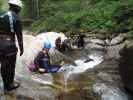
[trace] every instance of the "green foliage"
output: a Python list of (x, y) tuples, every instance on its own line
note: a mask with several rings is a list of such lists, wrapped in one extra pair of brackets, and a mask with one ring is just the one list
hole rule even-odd
[[(32, 26), (33, 30), (37, 32), (48, 31), (63, 31), (63, 32), (67, 31), (72, 32), (76, 32), (82, 29), (82, 30), (89, 31), (96, 30), (94, 29), (102, 30), (104, 29), (111, 33), (114, 32), (128, 32), (132, 30), (133, 28), (133, 17), (132, 19), (133, 13), (133, 0), (39, 0), (39, 19), (32, 24)], [(26, 2), (28, 0), (22, 0)]]
[(21, 16), (23, 16), (23, 18), (27, 18), (30, 17), (31, 13), (33, 9), (30, 9), (29, 11), (29, 7), (33, 5), (28, 2), (32, 2), (32, 0), (22, 0), (23, 6), (21, 13)]
[(8, 5), (7, 0), (0, 0), (0, 10), (7, 10), (8, 9)]
[[(22, 11), (21, 16), (22, 14), (23, 18), (27, 20), (31, 19), (35, 20), (32, 26), (33, 31), (39, 32), (46, 31), (55, 31), (60, 32), (58, 31), (69, 32), (73, 32), (75, 33), (81, 30), (87, 31), (98, 30), (105, 30), (110, 33), (119, 32), (126, 32), (133, 33), (133, 0), (26, 0), (22, 0), (24, 5)], [(7, 0), (0, 0), (0, 10), (6, 10), (8, 7)], [(37, 1), (38, 1), (38, 5), (37, 6)]]
[[(60, 0), (54, 1), (55, 0), (51, 0), (49, 1), (45, 1), (45, 3), (46, 5), (40, 9), (41, 15), (39, 16), (41, 16), (40, 20), (34, 23), (33, 26), (35, 30), (46, 31), (65, 31), (72, 30), (70, 31), (77, 30), (74, 28), (79, 28), (78, 23), (81, 23), (77, 21), (80, 20), (82, 13), (80, 10), (80, 1), (78, 0), (66, 0), (61, 2)], [(41, 25), (38, 25), (39, 24)]]
[(118, 32), (127, 32), (132, 31), (133, 27), (133, 16), (132, 18), (133, 14), (133, 1), (131, 4), (130, 2), (132, 1), (128, 0), (131, 1), (127, 3), (127, 2), (117, 7), (114, 13), (113, 18), (116, 23), (116, 29), (114, 29)]
[(2, 1), (0, 0), (0, 10), (2, 6)]
[(106, 29), (111, 28), (113, 28), (114, 24), (113, 20), (112, 22), (112, 17), (113, 11), (114, 11), (116, 7), (115, 7), (117, 4), (117, 2), (113, 1), (107, 2), (103, 0), (104, 1), (99, 2), (94, 5), (91, 6), (90, 4), (90, 8), (85, 11), (90, 11), (85, 13), (87, 14), (86, 20), (83, 24), (92, 30), (95, 29), (99, 29), (108, 28)]

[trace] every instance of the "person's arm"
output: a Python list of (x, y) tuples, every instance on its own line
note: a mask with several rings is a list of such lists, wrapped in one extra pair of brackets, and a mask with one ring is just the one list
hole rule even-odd
[(40, 65), (40, 60), (42, 59), (43, 55), (42, 51), (41, 53), (40, 51), (36, 57), (35, 56), (34, 62), (35, 66), (39, 67)]
[(15, 29), (17, 30), (15, 30), (17, 38), (20, 51), (20, 57), (22, 55), (24, 51), (23, 44), (23, 37), (22, 30), (21, 21), (20, 20), (16, 20), (16, 28)]

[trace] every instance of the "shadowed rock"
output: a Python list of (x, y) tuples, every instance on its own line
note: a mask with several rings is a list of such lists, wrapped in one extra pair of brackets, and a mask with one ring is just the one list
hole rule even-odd
[(131, 92), (132, 96), (133, 94), (133, 45), (131, 41), (130, 40), (130, 44), (128, 41), (124, 48), (120, 51), (120, 56), (121, 56), (119, 64), (119, 69), (121, 77), (124, 83), (126, 89), (130, 92)]

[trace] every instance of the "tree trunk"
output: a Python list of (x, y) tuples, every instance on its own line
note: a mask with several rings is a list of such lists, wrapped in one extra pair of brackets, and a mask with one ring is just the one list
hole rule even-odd
[(27, 3), (28, 7), (27, 5), (28, 9), (28, 12), (29, 16), (28, 17), (32, 19), (37, 19), (39, 16), (39, 9), (38, 0), (29, 0)]

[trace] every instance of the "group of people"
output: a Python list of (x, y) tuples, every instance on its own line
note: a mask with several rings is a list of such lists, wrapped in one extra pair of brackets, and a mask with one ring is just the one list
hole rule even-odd
[[(49, 56), (49, 51), (51, 48), (51, 43), (49, 41), (45, 41), (43, 45), (43, 48), (42, 49), (35, 58), (34, 60), (35, 70), (35, 71), (39, 71), (40, 73), (49, 72), (54, 72), (58, 71), (58, 70), (60, 67), (59, 63), (58, 65), (52, 65), (51, 63), (50, 54)], [(62, 51), (61, 37), (58, 37), (55, 41), (55, 45), (54, 49), (59, 50), (57, 51)]]
[[(19, 87), (21, 83), (14, 81), (15, 73), (16, 61), (16, 57), (18, 49), (16, 45), (16, 40), (17, 40), (20, 52), (20, 56), (22, 56), (24, 51), (23, 46), (23, 39), (21, 21), (19, 16), (19, 12), (21, 11), (22, 6), (23, 6), (21, 1), (19, 0), (9, 0), (8, 5), (9, 3), (9, 11), (7, 11), (1, 14), (0, 12), (0, 22), (4, 22), (5, 23), (0, 23), (1, 24), (0, 29), (0, 54), (1, 70), (1, 74), (3, 82), (4, 90), (6, 92), (13, 90)], [(49, 43), (44, 43), (44, 45), (42, 49), (37, 56), (34, 61), (34, 62), (37, 67), (38, 71), (43, 72), (48, 72), (50, 71), (49, 68), (52, 67), (50, 60), (51, 59), (49, 55), (49, 51), (51, 47), (51, 44)], [(59, 51), (65, 51), (70, 48), (69, 47), (67, 44), (67, 41), (62, 42), (62, 45), (61, 42), (61, 37), (58, 37), (55, 42), (55, 49)], [(78, 40), (82, 42), (82, 43), (78, 45), (79, 47), (83, 46), (83, 42), (84, 44), (82, 37)], [(56, 65), (55, 67), (58, 68), (54, 70), (56, 70), (61, 66)]]
[[(16, 45), (16, 40), (17, 40), (19, 48), (20, 54), (20, 56), (22, 56), (24, 51), (23, 44), (23, 39), (21, 22), (20, 18), (18, 15), (21, 10), (22, 6), (22, 2), (19, 0), (9, 0), (8, 5), (9, 3), (9, 11), (8, 11), (1, 13), (0, 14), (0, 55), (1, 71), (1, 75), (3, 82), (3, 88), (5, 93), (15, 89), (19, 87), (21, 83), (14, 81), (15, 73), (16, 61), (16, 57), (18, 50), (17, 46)], [(50, 59), (58, 60), (60, 59), (64, 59), (59, 56), (58, 58), (56, 57), (50, 57), (49, 53), (51, 48), (51, 44), (49, 42), (45, 42), (42, 49), (38, 54), (34, 60), (34, 65), (35, 63), (36, 68), (40, 73), (49, 72), (56, 72), (60, 67), (60, 65), (52, 65)], [(55, 42), (55, 48), (53, 48), (54, 53), (57, 54), (55, 53), (61, 54), (57, 51), (64, 52), (62, 51), (66, 51), (71, 48), (67, 45), (67, 41), (65, 41), (61, 42), (61, 37), (58, 37)], [(129, 77), (130, 79), (130, 76), (127, 76), (127, 75), (123, 69), (125, 69), (125, 66), (123, 66), (121, 70), (121, 75), (123, 76), (125, 83), (125, 87), (129, 92), (131, 91), (132, 93), (132, 89), (130, 90), (131, 81), (126, 78)], [(82, 34), (78, 34), (76, 43), (78, 48), (84, 48), (85, 44), (84, 37), (86, 36)], [(120, 54), (123, 55), (127, 52), (123, 53)], [(90, 61), (91, 60), (87, 60), (86, 62)], [(127, 71), (127, 68), (126, 69)]]
[[(55, 65), (56, 64), (52, 65), (51, 63), (51, 59), (54, 57), (50, 57), (49, 52), (49, 51), (51, 48), (51, 43), (49, 41), (45, 41), (42, 49), (35, 58), (34, 61), (35, 70), (33, 71), (39, 71), (40, 73), (49, 72), (57, 72), (60, 67), (61, 67), (59, 63)], [(54, 50), (54, 52), (58, 50), (60, 52), (64, 52), (71, 48), (71, 46), (70, 48), (67, 44), (67, 40), (63, 41), (61, 41), (61, 37), (58, 37), (55, 41), (55, 46), (53, 52)], [(83, 48), (84, 46), (84, 35), (80, 34), (79, 35), (77, 38), (77, 47), (79, 48)], [(59, 59), (57, 57), (59, 54), (60, 53), (56, 53), (52, 55), (56, 55), (56, 59), (55, 57), (53, 60)], [(52, 70), (53, 69), (55, 70)]]

